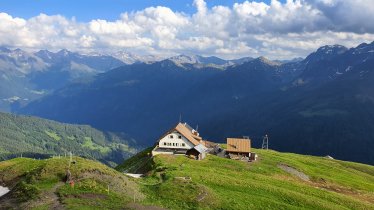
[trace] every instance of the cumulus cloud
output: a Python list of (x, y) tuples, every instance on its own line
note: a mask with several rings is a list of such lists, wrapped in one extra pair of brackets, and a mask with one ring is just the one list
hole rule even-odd
[(340, 31), (362, 33), (374, 33), (374, 25), (372, 24), (374, 21), (374, 5), (372, 0), (306, 0), (306, 4), (307, 3), (313, 6), (316, 10), (320, 11), (323, 15), (327, 24), (327, 28), (336, 31)]
[(46, 49), (57, 50), (63, 48), (78, 51), (85, 51), (108, 52), (122, 50), (144, 54), (170, 55), (183, 53), (188, 54), (216, 55), (226, 58), (232, 58), (246, 56), (259, 56), (263, 55), (272, 58), (282, 59), (306, 55), (320, 46), (328, 44), (341, 44), (351, 47), (362, 42), (370, 42), (374, 40), (374, 5), (371, 0), (287, 0), (284, 4), (277, 0), (273, 0), (269, 3), (254, 1), (245, 1), (241, 3), (236, 3), (229, 7), (219, 5), (209, 8), (204, 0), (194, 0), (193, 4), (197, 10), (194, 14), (185, 14), (163, 6), (144, 8), (143, 10), (123, 13), (117, 20), (112, 21), (97, 19), (86, 22), (77, 22), (74, 18), (70, 19), (60, 15), (47, 15), (43, 14), (27, 19), (15, 17), (5, 13), (0, 13), (0, 45), (32, 49)]

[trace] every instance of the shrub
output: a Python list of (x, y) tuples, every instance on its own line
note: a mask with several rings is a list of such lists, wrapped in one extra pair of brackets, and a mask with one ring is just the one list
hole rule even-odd
[(23, 202), (29, 200), (38, 198), (39, 195), (41, 191), (38, 187), (34, 186), (36, 185), (29, 184), (23, 181), (21, 181), (16, 185), (14, 193), (19, 200)]

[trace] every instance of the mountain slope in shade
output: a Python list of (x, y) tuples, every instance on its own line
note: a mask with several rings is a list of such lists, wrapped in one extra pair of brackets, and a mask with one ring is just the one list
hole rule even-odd
[[(97, 54), (81, 54), (64, 49), (57, 52), (53, 52), (46, 50), (41, 50), (34, 53), (24, 51), (20, 49), (12, 50), (1, 46), (0, 51), (0, 110), (5, 111), (9, 111), (13, 108), (23, 106), (29, 102), (44, 96), (71, 83), (89, 80), (98, 73), (102, 73), (127, 64), (140, 63), (152, 63), (163, 60), (163, 58), (150, 55), (137, 55), (125, 52), (118, 52), (111, 55)], [(220, 69), (224, 69), (229, 66), (241, 64), (253, 58), (245, 58), (234, 60), (224, 60), (214, 56), (206, 57), (196, 55), (190, 56), (181, 55), (167, 59), (185, 68), (199, 68), (212, 67)]]
[[(306, 154), (329, 155), (343, 159), (359, 161), (374, 164), (374, 158), (372, 152), (374, 145), (373, 139), (374, 99), (374, 58), (370, 51), (370, 45), (366, 45), (367, 51), (356, 55), (357, 49), (351, 49), (332, 59), (319, 59), (317, 64), (312, 62), (308, 64), (303, 72), (292, 82), (293, 87), (288, 87), (275, 91), (264, 99), (257, 101), (255, 108), (248, 109), (248, 105), (252, 100), (242, 101), (242, 105), (221, 118), (210, 121), (208, 132), (216, 137), (233, 135), (245, 135), (245, 131), (252, 135), (257, 137), (257, 147), (261, 144), (262, 136), (267, 132), (271, 137), (271, 147), (286, 151), (300, 152)], [(300, 77), (304, 82), (295, 84), (300, 81)], [(226, 124), (233, 127), (227, 129)], [(342, 72), (340, 75), (335, 72)]]
[[(220, 114), (218, 111), (236, 104), (239, 98), (251, 95), (255, 96), (263, 92), (269, 91), (282, 82), (282, 71), (276, 71), (277, 66), (270, 65), (259, 58), (258, 62), (249, 62), (240, 66), (230, 68), (224, 71), (213, 67), (196, 68), (188, 65), (181, 66), (170, 60), (166, 60), (151, 64), (138, 64), (122, 67), (98, 76), (90, 83), (72, 85), (62, 89), (54, 94), (32, 104), (23, 110), (28, 113), (68, 122), (72, 121), (82, 123), (89, 123), (94, 126), (105, 130), (122, 131), (126, 130), (129, 135), (134, 137), (141, 142), (147, 144), (153, 143), (162, 129), (175, 123), (181, 113), (185, 116), (197, 120), (204, 116)], [(220, 104), (215, 110), (211, 110), (211, 104)], [(52, 109), (48, 108), (41, 110), (40, 107), (55, 107)], [(146, 134), (141, 128), (147, 129)], [(54, 112), (58, 109), (63, 111)]]
[(179, 65), (169, 59), (151, 64), (139, 64), (122, 67), (98, 76), (88, 83), (80, 83), (69, 86), (20, 110), (20, 112), (62, 121), (84, 123), (105, 130), (126, 132), (144, 145), (152, 145), (162, 132), (177, 122), (181, 114), (184, 121), (190, 122), (194, 127), (198, 125), (205, 138), (224, 143), (226, 137), (248, 135), (255, 139), (254, 144), (260, 146), (263, 135), (267, 133), (271, 136), (273, 149), (319, 155), (329, 155), (341, 159), (374, 164), (374, 155), (370, 152), (374, 149), (373, 138), (374, 87), (373, 82), (374, 43), (360, 45), (355, 48), (347, 49), (341, 46), (326, 46), (319, 49), (302, 61), (286, 63), (270, 61), (264, 58), (258, 58), (222, 69), (211, 66), (197, 67), (193, 65)]

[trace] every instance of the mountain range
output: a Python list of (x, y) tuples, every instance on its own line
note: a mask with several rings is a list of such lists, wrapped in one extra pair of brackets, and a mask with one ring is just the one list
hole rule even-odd
[(12, 106), (22, 105), (41, 97), (76, 80), (83, 80), (102, 72), (124, 65), (123, 62), (110, 56), (88, 56), (75, 53), (66, 50), (62, 50), (54, 53), (46, 50), (42, 50), (34, 53), (27, 52), (20, 49), (11, 50), (3, 47), (0, 50), (0, 110), (5, 111), (9, 111)]
[(297, 59), (289, 62), (272, 61), (263, 57), (243, 59), (237, 63), (212, 57), (206, 58), (179, 56), (151, 63), (138, 63), (122, 66), (104, 73), (98, 74), (83, 82), (75, 82), (57, 90), (53, 93), (31, 103), (24, 107), (15, 107), (13, 111), (65, 122), (88, 124), (105, 131), (124, 132), (130, 135), (141, 145), (152, 145), (163, 132), (177, 123), (181, 116), (183, 120), (197, 126), (206, 139), (224, 143), (226, 136), (251, 136), (254, 146), (260, 147), (263, 135), (269, 134), (271, 147), (279, 150), (318, 155), (328, 155), (342, 159), (374, 164), (374, 156), (371, 152), (374, 148), (374, 84), (374, 43), (363, 44), (351, 49), (339, 45), (323, 46), (302, 60)]
[[(150, 55), (137, 55), (123, 51), (117, 52), (110, 54), (82, 54), (64, 49), (57, 52), (53, 52), (46, 50), (42, 50), (35, 52), (30, 52), (19, 49), (9, 49), (5, 47), (0, 47), (0, 111), (10, 111), (12, 107), (23, 106), (36, 99), (52, 93), (56, 90), (62, 88), (71, 83), (89, 81), (93, 76), (121, 66), (139, 63), (153, 63), (164, 59), (162, 57)], [(252, 58), (246, 58), (235, 60), (225, 60), (215, 57), (191, 56), (182, 55), (172, 57), (168, 59), (180, 65), (190, 64), (197, 68), (208, 65), (214, 66), (218, 68), (224, 68), (230, 65), (241, 63)]]

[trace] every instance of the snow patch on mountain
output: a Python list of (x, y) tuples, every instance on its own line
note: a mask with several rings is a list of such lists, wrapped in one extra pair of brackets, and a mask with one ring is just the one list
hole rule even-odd
[(137, 55), (129, 52), (123, 51), (119, 51), (109, 55), (120, 60), (126, 64), (132, 64), (141, 62), (142, 63), (150, 63), (160, 61), (166, 58), (163, 57), (154, 55)]
[(11, 71), (17, 71), (23, 74), (27, 74), (32, 72), (35, 71), (42, 71), (48, 68), (49, 65), (44, 62), (43, 61), (43, 60), (31, 53), (26, 52), (19, 49), (14, 50), (6, 49), (8, 50), (3, 49), (1, 50), (0, 51), (0, 69)]
[(3, 99), (3, 101), (11, 103), (13, 103), (22, 99), (23, 98), (21, 98), (17, 96), (13, 96), (8, 98)]

